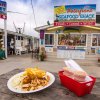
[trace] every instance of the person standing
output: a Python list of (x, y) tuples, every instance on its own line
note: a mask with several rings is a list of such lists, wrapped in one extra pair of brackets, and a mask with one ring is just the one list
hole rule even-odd
[(10, 50), (12, 55), (14, 55), (14, 41), (15, 40), (11, 39), (10, 46)]

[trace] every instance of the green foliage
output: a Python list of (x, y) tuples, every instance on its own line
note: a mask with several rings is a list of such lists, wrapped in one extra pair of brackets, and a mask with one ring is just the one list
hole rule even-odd
[(44, 60), (46, 56), (44, 52), (40, 52), (39, 57), (40, 61), (44, 61)]

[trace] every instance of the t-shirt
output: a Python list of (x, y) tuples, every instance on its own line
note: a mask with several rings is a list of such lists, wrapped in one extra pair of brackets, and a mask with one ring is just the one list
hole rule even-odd
[(14, 41), (11, 41), (10, 44), (10, 48), (12, 48), (13, 50), (14, 46)]

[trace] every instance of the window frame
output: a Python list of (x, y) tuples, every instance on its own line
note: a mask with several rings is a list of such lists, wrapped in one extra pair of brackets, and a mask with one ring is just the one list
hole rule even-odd
[[(87, 47), (87, 44), (88, 34), (84, 33), (71, 33), (73, 32), (69, 33), (72, 34), (76, 35), (81, 34), (86, 35), (86, 45), (84, 46), (73, 46), (76, 47)], [(57, 34), (57, 46), (68, 46), (66, 45), (58, 45), (58, 36), (59, 34), (63, 34), (65, 33), (61, 33)]]
[(55, 37), (54, 33), (45, 33), (44, 38), (44, 45), (47, 46), (54, 46), (54, 42), (52, 45), (48, 44), (45, 44), (45, 35), (48, 34), (48, 35), (52, 34), (54, 36), (54, 40), (55, 42)]
[(98, 46), (98, 40), (97, 42), (97, 46), (93, 46), (92, 44), (93, 40), (93, 35), (100, 35), (99, 33), (92, 33), (91, 40), (91, 47), (97, 48), (96, 47), (100, 47), (100, 46)]

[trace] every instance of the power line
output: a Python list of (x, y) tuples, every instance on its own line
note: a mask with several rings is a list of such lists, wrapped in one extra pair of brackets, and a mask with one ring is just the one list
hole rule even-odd
[(32, 12), (33, 10), (34, 21), (37, 28), (37, 26), (36, 19), (34, 9), (32, 0), (31, 0)]
[(19, 12), (7, 11), (9, 13), (15, 13), (25, 15), (29, 15), (24, 13)]

